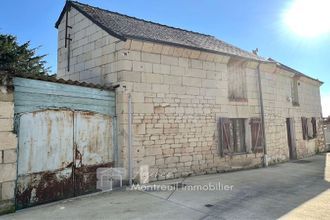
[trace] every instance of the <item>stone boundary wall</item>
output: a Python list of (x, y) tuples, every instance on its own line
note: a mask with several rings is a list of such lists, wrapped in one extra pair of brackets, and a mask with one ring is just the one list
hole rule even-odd
[(13, 91), (5, 86), (1, 86), (0, 93), (0, 215), (3, 214), (15, 211), (15, 201), (14, 197), (16, 176), (17, 162), (17, 139), (15, 134), (13, 133), (14, 117)]

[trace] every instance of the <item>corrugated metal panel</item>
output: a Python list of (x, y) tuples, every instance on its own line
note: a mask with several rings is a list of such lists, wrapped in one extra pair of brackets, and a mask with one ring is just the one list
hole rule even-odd
[(76, 110), (88, 111), (115, 116), (115, 93), (112, 91), (107, 91), (93, 88), (89, 88), (71, 85), (28, 79), (15, 77), (13, 81), (15, 89), (14, 97), (15, 101), (15, 113), (19, 113), (32, 112), (44, 109), (55, 109), (66, 108)]

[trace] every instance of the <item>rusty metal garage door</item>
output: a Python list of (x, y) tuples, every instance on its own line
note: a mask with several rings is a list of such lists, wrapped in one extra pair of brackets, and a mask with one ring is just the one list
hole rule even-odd
[(90, 112), (74, 112), (74, 150), (75, 154), (74, 165), (74, 191), (75, 195), (80, 195), (96, 191), (96, 169), (100, 167), (112, 167), (113, 156), (112, 147), (112, 122), (111, 117), (105, 115), (89, 113)]
[[(20, 79), (15, 81), (15, 106), (16, 128), (18, 135), (18, 173), (16, 189), (16, 205), (18, 209), (84, 194), (96, 191), (96, 168), (101, 167), (111, 167), (115, 160), (114, 150), (115, 140), (113, 136), (115, 127), (113, 112), (111, 108), (114, 104), (114, 94), (111, 92), (95, 90), (74, 86), (70, 88), (61, 84), (52, 83), (33, 80)], [(58, 85), (62, 90), (56, 91)]]

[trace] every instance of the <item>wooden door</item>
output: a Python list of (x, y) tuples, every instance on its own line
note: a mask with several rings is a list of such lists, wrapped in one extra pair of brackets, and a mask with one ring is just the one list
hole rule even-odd
[(287, 118), (286, 122), (287, 126), (287, 135), (288, 139), (289, 155), (291, 160), (293, 160), (297, 159), (296, 142), (295, 130), (294, 123), (294, 119), (292, 118)]

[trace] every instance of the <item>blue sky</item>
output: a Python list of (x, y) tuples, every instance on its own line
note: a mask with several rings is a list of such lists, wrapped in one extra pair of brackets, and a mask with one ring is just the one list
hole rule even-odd
[[(106, 9), (173, 26), (213, 35), (220, 39), (250, 51), (258, 47), (260, 56), (271, 57), (306, 74), (319, 79), (325, 83), (321, 88), (323, 103), (324, 114), (330, 114), (330, 32), (311, 38), (305, 38), (294, 33), (283, 21), (283, 15), (288, 9), (294, 0), (269, 0), (265, 1), (255, 0), (206, 0), (202, 1), (196, 0), (165, 0), (161, 1), (143, 0), (81, 0), (81, 2)], [(31, 41), (32, 47), (41, 46), (38, 54), (48, 54), (46, 59), (53, 72), (56, 72), (57, 32), (54, 25), (64, 5), (65, 0), (31, 0), (27, 1), (17, 0), (1, 1), (0, 14), (0, 33), (12, 34), (18, 37), (19, 42)]]

